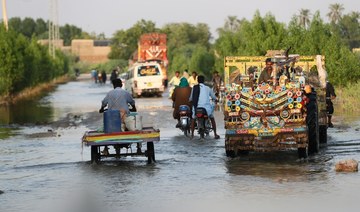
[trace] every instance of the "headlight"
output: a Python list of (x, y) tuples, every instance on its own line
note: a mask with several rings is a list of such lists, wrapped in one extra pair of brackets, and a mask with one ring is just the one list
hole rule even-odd
[(249, 120), (250, 116), (248, 112), (242, 112), (241, 115), (241, 119), (245, 121)]
[(282, 119), (286, 119), (289, 118), (290, 114), (288, 110), (284, 110), (280, 112), (280, 116)]

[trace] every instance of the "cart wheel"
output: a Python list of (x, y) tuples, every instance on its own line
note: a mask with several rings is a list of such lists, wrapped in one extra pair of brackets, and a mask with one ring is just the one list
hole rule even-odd
[(94, 162), (98, 164), (100, 161), (100, 156), (99, 147), (97, 146), (91, 146), (91, 163), (95, 163)]
[(146, 154), (148, 158), (148, 164), (150, 164), (154, 162), (156, 162), (155, 159), (154, 143), (152, 142), (147, 142), (147, 150)]
[(299, 159), (304, 158), (305, 160), (308, 156), (308, 148), (298, 148), (298, 155)]
[(226, 150), (226, 155), (227, 157), (234, 158), (236, 155), (234, 150)]

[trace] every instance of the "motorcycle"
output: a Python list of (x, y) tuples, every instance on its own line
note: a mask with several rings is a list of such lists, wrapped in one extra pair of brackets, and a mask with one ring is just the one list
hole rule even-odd
[(210, 121), (205, 108), (198, 107), (195, 112), (196, 129), (200, 135), (201, 140), (202, 139), (206, 136), (209, 136), (209, 134), (212, 130), (212, 126), (211, 121)]
[(190, 128), (191, 118), (190, 120), (191, 115), (191, 111), (189, 106), (185, 105), (180, 105), (179, 108), (179, 115), (180, 119), (179, 127), (183, 132), (186, 137), (190, 132)]

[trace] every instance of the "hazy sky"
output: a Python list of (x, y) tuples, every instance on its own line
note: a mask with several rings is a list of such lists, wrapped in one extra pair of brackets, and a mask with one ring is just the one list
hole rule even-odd
[[(155, 22), (157, 27), (161, 28), (165, 23), (172, 23), (187, 22), (192, 24), (205, 23), (210, 27), (213, 36), (218, 36), (215, 34), (216, 29), (223, 26), (228, 16), (236, 16), (240, 19), (244, 18), (251, 20), (256, 10), (259, 10), (262, 16), (269, 12), (273, 14), (279, 22), (289, 23), (290, 19), (302, 9), (309, 9), (313, 15), (318, 10), (323, 18), (327, 23), (328, 19), (326, 15), (329, 11), (329, 4), (339, 3), (343, 5), (345, 9), (344, 14), (354, 11), (360, 12), (360, 0), (257, 0), (174, 0), (69, 0), (58, 0), (58, 16), (59, 24), (63, 25), (67, 23), (79, 27), (88, 32), (105, 33), (107, 37), (111, 37), (114, 32), (121, 29), (127, 29), (134, 25), (138, 20), (143, 19)], [(7, 10), (8, 18), (15, 17), (23, 17), (42, 18), (47, 21), (50, 16), (50, 0), (7, 0)]]

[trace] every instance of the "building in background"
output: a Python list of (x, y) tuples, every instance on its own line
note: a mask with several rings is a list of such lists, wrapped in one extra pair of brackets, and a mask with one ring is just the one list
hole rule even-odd
[[(99, 63), (106, 62), (109, 60), (108, 55), (110, 53), (111, 49), (110, 45), (110, 41), (106, 40), (102, 40), (80, 39), (76, 39), (72, 40), (71, 45), (72, 46), (64, 46), (63, 44), (63, 40), (61, 39), (55, 42), (54, 46), (62, 50), (78, 56), (80, 61), (92, 63)], [(39, 40), (39, 43), (43, 45), (48, 45), (49, 40)]]

